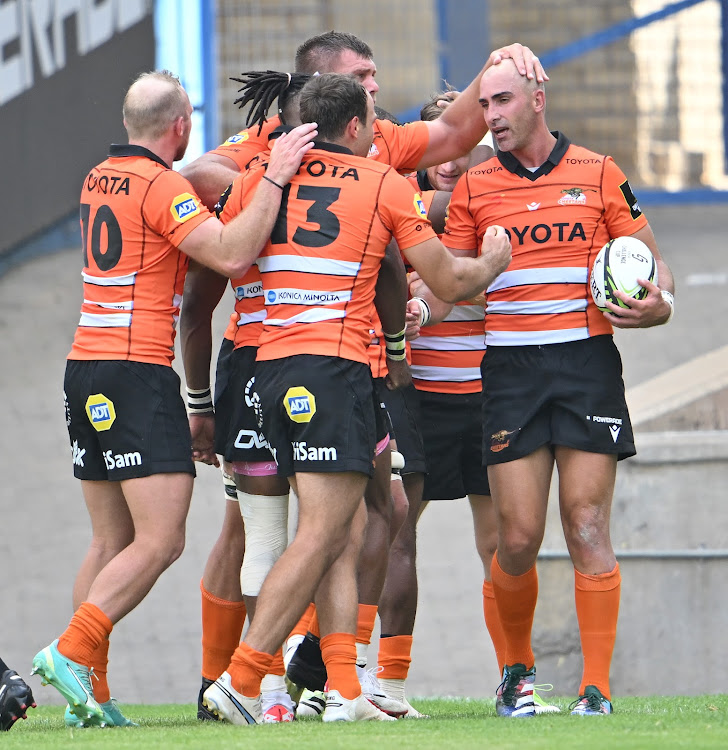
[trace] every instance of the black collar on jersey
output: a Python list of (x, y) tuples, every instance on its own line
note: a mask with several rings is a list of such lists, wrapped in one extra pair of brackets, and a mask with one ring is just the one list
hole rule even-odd
[(552, 135), (556, 137), (557, 141), (548, 158), (538, 169), (533, 172), (526, 168), (509, 152), (497, 151), (496, 155), (504, 168), (518, 176), (534, 181), (539, 177), (550, 173), (559, 163), (564, 156), (570, 145), (570, 141), (564, 134), (557, 131), (552, 131)]
[[(340, 145), (328, 142), (318, 141), (314, 141), (314, 149), (322, 150), (353, 155), (353, 152), (349, 149)], [(269, 139), (274, 139), (280, 136), (284, 133), (290, 132), (293, 128), (292, 126), (284, 125), (280, 125), (271, 132)]]
[(172, 168), (164, 162), (161, 158), (148, 149), (142, 146), (127, 144), (111, 144), (109, 148), (109, 157), (125, 157), (140, 156), (148, 158), (158, 163), (168, 169)]
[(420, 191), (431, 191), (435, 190), (430, 181), (427, 174), (426, 170), (421, 170), (416, 173), (417, 175), (417, 183)]

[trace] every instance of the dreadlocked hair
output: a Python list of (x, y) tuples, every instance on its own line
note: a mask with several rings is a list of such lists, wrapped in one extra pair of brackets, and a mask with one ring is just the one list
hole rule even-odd
[(250, 104), (250, 109), (246, 119), (246, 127), (258, 124), (258, 135), (267, 119), (267, 114), (273, 102), (278, 98), (278, 109), (280, 113), (289, 97), (298, 93), (311, 76), (303, 73), (285, 73), (269, 70), (265, 71), (249, 71), (241, 74), (241, 77), (231, 77), (230, 80), (243, 84), (237, 91), (243, 94), (233, 102), (242, 109)]

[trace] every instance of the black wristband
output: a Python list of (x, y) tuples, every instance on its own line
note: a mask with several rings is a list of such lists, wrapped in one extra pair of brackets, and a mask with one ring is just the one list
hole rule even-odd
[(284, 186), (281, 185), (265, 175), (263, 175), (263, 179), (274, 185), (282, 191), (284, 190)]

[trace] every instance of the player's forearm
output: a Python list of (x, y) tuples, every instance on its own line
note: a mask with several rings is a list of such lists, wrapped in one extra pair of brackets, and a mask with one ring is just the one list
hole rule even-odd
[(674, 277), (668, 265), (661, 259), (657, 258), (656, 263), (658, 274), (659, 286), (661, 290), (664, 290), (674, 294), (675, 289), (674, 284)]
[(384, 333), (399, 334), (404, 328), (408, 291), (406, 273), (402, 259), (396, 242), (392, 239), (387, 248), (381, 266), (376, 285), (374, 302)]
[(429, 123), (430, 131), (430, 144), (417, 168), (422, 169), (459, 158), (472, 151), (481, 140), (487, 131), (482, 109), (478, 101), (480, 80), (485, 69), (484, 67), (467, 88), (446, 108), (438, 119)]
[(212, 334), (210, 326), (200, 325), (195, 327), (187, 326), (185, 330), (180, 332), (180, 339), (183, 365), (187, 387), (198, 390), (210, 387), (210, 365), (212, 354)]
[(180, 316), (180, 342), (187, 387), (195, 389), (209, 388), (209, 376), (212, 351), (212, 317), (216, 307), (223, 295), (228, 280), (208, 268), (192, 261), (189, 267), (186, 279)]
[(265, 179), (261, 179), (249, 206), (221, 229), (218, 248), (216, 253), (227, 277), (234, 278), (241, 277), (247, 272), (259, 255), (269, 238), (276, 220), (280, 206), (284, 187)]
[(470, 258), (462, 257), (453, 259), (451, 270), (451, 280), (446, 295), (437, 294), (443, 301), (451, 303), (467, 300), (483, 292), (495, 279), (502, 271), (501, 266), (495, 263), (489, 257), (481, 255), (477, 258)]
[(410, 284), (409, 291), (413, 298), (418, 299), (422, 299), (426, 303), (429, 314), (429, 318), (422, 325), (427, 326), (431, 326), (441, 322), (447, 317), (453, 308), (453, 304), (445, 302), (435, 296), (422, 279), (418, 279)]

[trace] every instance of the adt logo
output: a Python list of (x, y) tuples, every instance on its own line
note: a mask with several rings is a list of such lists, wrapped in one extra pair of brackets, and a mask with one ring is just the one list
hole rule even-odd
[(275, 291), (271, 290), (269, 290), (266, 294), (267, 303), (272, 304), (276, 301), (277, 295)]
[(249, 139), (249, 134), (247, 130), (246, 130), (232, 136), (227, 139), (223, 145), (234, 145), (245, 142)]
[(316, 412), (316, 403), (314, 395), (305, 388), (300, 386), (289, 388), (284, 397), (284, 405), (290, 419), (297, 423), (309, 423)]
[(182, 223), (195, 216), (200, 213), (200, 205), (195, 197), (188, 193), (184, 193), (177, 196), (173, 199), (170, 211), (175, 220)]
[(112, 401), (102, 394), (95, 394), (90, 396), (87, 400), (85, 408), (89, 420), (95, 429), (100, 432), (109, 430), (116, 418), (116, 414), (114, 405)]

